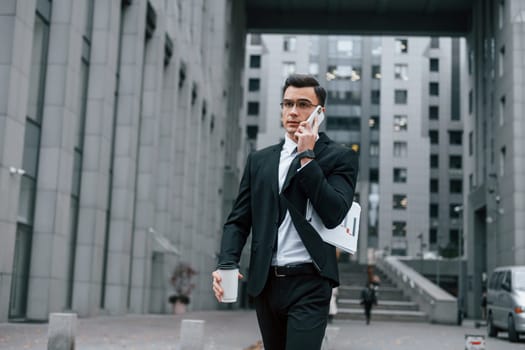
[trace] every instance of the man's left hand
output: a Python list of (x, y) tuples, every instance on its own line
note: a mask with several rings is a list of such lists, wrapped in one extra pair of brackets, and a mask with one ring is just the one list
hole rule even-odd
[[(318, 133), (319, 127), (318, 122), (318, 118), (316, 115), (312, 126), (306, 121), (302, 121), (297, 129), (294, 136), (297, 138), (297, 152), (300, 153), (306, 150), (313, 150), (318, 137)], [(306, 158), (301, 159), (301, 166), (303, 166), (312, 159)]]

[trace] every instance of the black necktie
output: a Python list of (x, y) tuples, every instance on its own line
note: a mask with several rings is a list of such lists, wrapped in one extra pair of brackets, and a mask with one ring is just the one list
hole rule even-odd
[[(279, 221), (278, 226), (282, 225), (287, 209), (288, 209), (282, 198), (282, 192), (288, 185), (294, 175), (300, 167), (300, 161), (296, 158), (294, 158), (291, 163), (289, 168), (279, 196)], [(297, 147), (296, 146), (292, 152), (292, 156), (296, 155), (297, 151)]]

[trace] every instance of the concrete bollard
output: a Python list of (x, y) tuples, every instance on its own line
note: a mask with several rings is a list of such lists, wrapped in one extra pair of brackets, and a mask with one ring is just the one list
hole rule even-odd
[(205, 320), (195, 320), (183, 319), (181, 324), (180, 341), (180, 345), (179, 350), (204, 350), (204, 332)]
[(73, 313), (51, 313), (49, 318), (48, 335), (48, 341), (47, 350), (75, 350), (75, 335), (76, 331), (77, 315)]

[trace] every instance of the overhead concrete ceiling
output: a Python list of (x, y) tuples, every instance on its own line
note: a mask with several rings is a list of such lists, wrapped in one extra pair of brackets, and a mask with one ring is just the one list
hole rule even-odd
[(450, 36), (464, 36), (470, 32), (471, 26), (472, 7), (475, 0), (245, 0), (247, 15), (247, 27), (249, 32), (270, 33), (334, 34), (361, 34), (385, 35), (394, 34), (417, 35)]

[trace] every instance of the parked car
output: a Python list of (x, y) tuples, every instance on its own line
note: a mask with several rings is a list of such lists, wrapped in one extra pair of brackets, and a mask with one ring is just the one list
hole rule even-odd
[(492, 273), (489, 281), (487, 295), (487, 329), (489, 337), (495, 337), (499, 331), (508, 331), (508, 336), (510, 341), (515, 342), (519, 341), (519, 334), (525, 334), (525, 266), (511, 266), (496, 268)]

